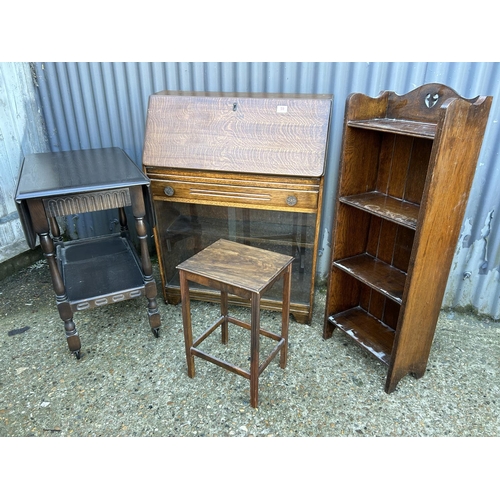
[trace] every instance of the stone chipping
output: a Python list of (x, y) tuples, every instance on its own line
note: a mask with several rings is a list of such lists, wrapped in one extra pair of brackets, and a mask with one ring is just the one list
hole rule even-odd
[[(181, 306), (159, 302), (162, 324), (159, 338), (154, 337), (148, 325), (145, 299), (140, 298), (86, 311), (75, 313), (75, 320), (82, 342), (82, 358), (78, 361), (68, 350), (62, 322), (58, 316), (47, 264), (42, 260), (0, 281), (0, 437), (133, 437), (342, 437), (499, 437), (500, 430), (500, 323), (472, 314), (449, 311), (441, 312), (425, 376), (418, 380), (405, 376), (392, 394), (383, 391), (387, 368), (339, 331), (326, 341), (322, 337), (325, 291), (322, 287), (317, 288), (312, 325), (299, 324), (292, 318), (290, 324), (288, 365), (282, 371), (276, 357), (261, 375), (259, 383), (259, 406), (255, 409), (249, 405), (249, 380), (195, 357), (196, 375), (192, 380), (187, 375), (182, 327)], [(249, 363), (249, 333), (231, 326), (229, 346), (222, 346), (216, 332), (202, 346), (237, 364)], [(192, 301), (193, 332), (195, 337), (214, 321), (220, 311), (217, 304)], [(262, 327), (279, 332), (280, 314), (263, 311)], [(249, 309), (242, 307), (231, 307), (230, 314), (248, 320)], [(153, 262), (159, 284), (158, 266)], [(269, 346), (262, 340), (263, 353)]]

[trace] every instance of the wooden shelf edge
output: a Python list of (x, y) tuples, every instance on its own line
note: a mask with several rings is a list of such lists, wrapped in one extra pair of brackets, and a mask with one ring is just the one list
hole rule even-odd
[(406, 273), (392, 266), (365, 253), (360, 255), (339, 260), (332, 262), (334, 266), (352, 276), (393, 301), (401, 305), (406, 277)]
[(420, 206), (397, 198), (392, 197), (376, 191), (372, 191), (364, 193), (340, 197), (340, 202), (354, 207), (408, 228), (414, 230), (416, 229)]
[(359, 306), (337, 314), (332, 315), (328, 318), (329, 322), (340, 329), (361, 346), (386, 365), (390, 364), (393, 343), (395, 334), (394, 330), (390, 328), (379, 320), (369, 314)]
[(347, 122), (347, 125), (351, 127), (392, 133), (430, 139), (434, 139), (436, 134), (437, 126), (435, 123), (413, 121), (407, 120), (402, 120), (383, 118), (377, 118), (379, 119), (363, 120), (352, 120)]

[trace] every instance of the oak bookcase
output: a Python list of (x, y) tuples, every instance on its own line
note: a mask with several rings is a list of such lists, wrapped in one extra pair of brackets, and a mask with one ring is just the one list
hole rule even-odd
[(426, 84), (404, 95), (384, 91), (374, 98), (358, 93), (350, 94), (346, 103), (336, 209), (332, 233), (332, 260), (329, 274), (323, 337), (328, 339), (337, 327), (389, 367), (384, 390), (391, 393), (408, 372), (418, 378), (424, 375), (438, 317), (482, 142), (492, 100), (488, 95), (466, 100), (449, 87), (439, 84)]

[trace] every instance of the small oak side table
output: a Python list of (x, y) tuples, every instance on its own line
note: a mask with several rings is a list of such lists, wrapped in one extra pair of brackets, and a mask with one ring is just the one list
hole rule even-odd
[[(276, 355), (280, 352), (280, 367), (285, 369), (287, 360), (291, 281), (291, 270), (293, 257), (227, 240), (220, 239), (177, 266), (180, 274), (180, 285), (183, 322), (188, 374), (192, 379), (195, 375), (194, 355), (204, 359), (245, 378), (250, 380), (250, 405), (256, 409), (258, 403), (258, 380), (260, 375)], [(250, 371), (243, 369), (200, 350), (198, 346), (220, 326), (223, 345), (228, 343), (228, 323), (230, 323), (251, 331), (250, 362)], [(189, 281), (205, 286), (209, 286), (220, 291), (220, 299), (221, 315), (214, 324), (193, 342), (189, 290)], [(261, 296), (283, 277), (281, 336), (260, 328)], [(229, 294), (250, 300), (251, 312), (250, 324), (228, 315)], [(277, 342), (274, 348), (261, 364), (259, 360), (259, 335), (265, 336)]]

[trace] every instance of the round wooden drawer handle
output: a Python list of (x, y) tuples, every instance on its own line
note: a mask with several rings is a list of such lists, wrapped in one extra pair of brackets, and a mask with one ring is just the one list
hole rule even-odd
[(291, 195), (287, 197), (286, 202), (288, 206), (295, 206), (297, 203), (297, 197), (292, 195)]
[(164, 192), (166, 196), (173, 196), (175, 191), (174, 192), (174, 188), (170, 186), (168, 186), (164, 188)]

